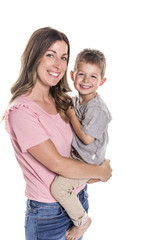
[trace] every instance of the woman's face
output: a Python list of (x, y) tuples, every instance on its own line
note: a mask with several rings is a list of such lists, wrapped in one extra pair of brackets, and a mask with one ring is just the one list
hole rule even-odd
[(61, 40), (63, 41), (58, 40), (58, 41), (52, 43), (52, 44), (49, 48), (45, 53), (42, 58), (38, 66), (37, 71), (37, 81), (41, 84), (48, 87), (55, 86), (56, 86), (59, 81), (61, 80), (65, 73), (67, 68), (68, 52), (68, 47), (65, 41)]

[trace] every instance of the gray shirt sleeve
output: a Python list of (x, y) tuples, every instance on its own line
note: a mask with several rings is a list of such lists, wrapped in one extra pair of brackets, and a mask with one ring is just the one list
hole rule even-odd
[(109, 123), (110, 119), (109, 112), (108, 113), (102, 109), (97, 107), (93, 107), (86, 109), (85, 116), (84, 120), (82, 120), (82, 129), (87, 135), (92, 136), (92, 137), (97, 139), (101, 138), (102, 135), (106, 128), (108, 123)]

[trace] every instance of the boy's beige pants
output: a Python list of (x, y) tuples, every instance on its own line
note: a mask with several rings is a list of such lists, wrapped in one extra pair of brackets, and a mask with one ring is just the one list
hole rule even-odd
[[(82, 225), (87, 222), (88, 216), (86, 212), (82, 206), (77, 196), (72, 190), (80, 186), (88, 181), (88, 179), (79, 180), (77, 179), (71, 179), (65, 178), (61, 176), (56, 176), (56, 177), (52, 183), (51, 186), (51, 192), (52, 194), (55, 198), (62, 206), (66, 211), (69, 216), (73, 222), (74, 226), (78, 226)], [(82, 161), (79, 157), (72, 152), (71, 155), (72, 158)]]

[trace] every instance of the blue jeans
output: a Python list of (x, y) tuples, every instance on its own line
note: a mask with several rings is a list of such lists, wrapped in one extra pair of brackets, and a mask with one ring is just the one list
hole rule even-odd
[[(26, 240), (66, 240), (66, 233), (67, 229), (71, 227), (73, 225), (65, 210), (64, 210), (58, 202), (54, 203), (44, 203), (31, 200), (27, 200), (27, 205), (25, 219), (25, 232)], [(78, 194), (79, 199), (83, 206), (87, 213), (89, 207), (88, 203), (87, 184), (84, 189)], [(79, 240), (83, 239), (81, 237)]]

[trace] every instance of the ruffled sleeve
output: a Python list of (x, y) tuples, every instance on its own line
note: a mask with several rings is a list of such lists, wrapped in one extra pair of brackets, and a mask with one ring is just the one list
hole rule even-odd
[(22, 107), (27, 107), (27, 105), (23, 104), (17, 104), (19, 105), (14, 105), (8, 108), (8, 109), (5, 113), (5, 126), (6, 130), (9, 134), (11, 137), (12, 138), (15, 140), (16, 138), (12, 129), (12, 126), (10, 124), (10, 118), (11, 112)]
[(23, 103), (19, 104), (15, 104), (9, 107), (5, 114), (5, 126), (6, 130), (9, 134), (12, 139), (17, 142), (22, 152), (26, 152), (27, 150), (28, 149), (43, 142), (44, 141), (45, 141), (50, 138), (49, 137), (42, 125), (39, 118), (39, 115), (30, 108), (27, 104)]

